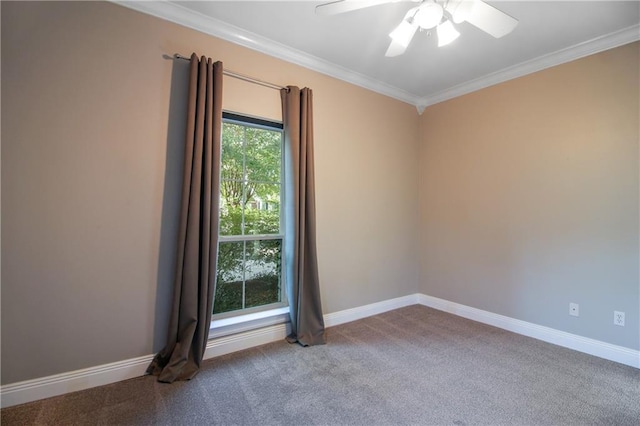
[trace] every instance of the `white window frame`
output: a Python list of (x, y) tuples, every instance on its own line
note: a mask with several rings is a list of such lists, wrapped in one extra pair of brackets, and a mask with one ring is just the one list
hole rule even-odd
[[(289, 320), (289, 308), (286, 295), (285, 286), (284, 248), (285, 234), (284, 214), (285, 196), (284, 186), (286, 178), (284, 164), (284, 130), (281, 122), (239, 113), (224, 111), (223, 116), (223, 123), (230, 123), (242, 126), (272, 131), (277, 131), (281, 133), (280, 189), (280, 233), (275, 234), (219, 236), (219, 243), (226, 242), (247, 242), (259, 240), (272, 240), (277, 239), (282, 240), (280, 288), (280, 302), (221, 313), (213, 314), (209, 337), (213, 338), (266, 326), (284, 323)], [(244, 213), (241, 224), (244, 233)], [(273, 184), (273, 182), (255, 182), (258, 183)], [(243, 304), (245, 289), (243, 285)], [(243, 272), (243, 282), (245, 277)]]

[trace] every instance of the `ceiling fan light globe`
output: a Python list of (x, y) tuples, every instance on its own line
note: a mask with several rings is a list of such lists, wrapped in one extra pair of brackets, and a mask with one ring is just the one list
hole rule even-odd
[(460, 36), (460, 33), (456, 30), (451, 21), (448, 20), (443, 23), (439, 25), (436, 30), (438, 38), (438, 48), (449, 44), (455, 40)]
[(427, 1), (420, 5), (414, 18), (415, 21), (418, 26), (424, 29), (430, 29), (436, 27), (440, 22), (443, 16), (443, 10), (442, 6), (432, 1)]

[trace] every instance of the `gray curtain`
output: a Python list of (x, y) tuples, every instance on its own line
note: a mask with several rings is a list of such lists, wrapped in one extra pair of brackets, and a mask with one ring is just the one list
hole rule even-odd
[(218, 222), (220, 174), (219, 170), (221, 146), (222, 108), (222, 85), (223, 67), (221, 62), (214, 63), (205, 57), (199, 58), (193, 53), (190, 60), (189, 95), (187, 118), (182, 196), (173, 302), (166, 347), (156, 355), (146, 372), (159, 376), (157, 381), (168, 382), (191, 379), (198, 372), (206, 347), (210, 325), (215, 288), (218, 236)]
[(285, 284), (289, 302), (292, 332), (287, 339), (290, 343), (297, 342), (304, 346), (325, 344), (324, 324), (320, 297), (316, 245), (314, 163), (312, 90), (307, 88), (301, 90), (293, 85), (281, 90), (285, 142), (285, 172), (287, 177), (285, 187), (285, 222), (287, 227), (285, 237)]

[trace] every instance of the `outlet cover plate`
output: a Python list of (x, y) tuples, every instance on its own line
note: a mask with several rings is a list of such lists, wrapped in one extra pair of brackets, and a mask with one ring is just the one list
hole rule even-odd
[(569, 315), (578, 317), (579, 315), (579, 304), (575, 303), (570, 303), (569, 306)]
[(614, 324), (620, 326), (624, 326), (625, 324), (625, 313), (620, 311), (614, 311)]

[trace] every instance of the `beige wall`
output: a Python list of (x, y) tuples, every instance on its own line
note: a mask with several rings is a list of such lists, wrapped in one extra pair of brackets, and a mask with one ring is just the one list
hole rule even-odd
[[(420, 192), (421, 216), (421, 292), (503, 315), (639, 350), (640, 320), (638, 227), (639, 215), (639, 43), (635, 43), (533, 74), (427, 108), (421, 119)], [(626, 311), (626, 327), (613, 326), (613, 310)], [(580, 304), (580, 318), (568, 316), (569, 302)]]
[[(6, 384), (150, 354), (163, 345), (169, 304), (181, 171), (186, 65), (162, 56), (197, 52), (223, 61), (226, 68), (277, 83), (311, 87), (314, 91), (318, 234), (318, 251), (324, 313), (328, 313), (414, 293), (418, 290), (417, 140), (419, 117), (412, 106), (179, 26), (112, 4), (89, 2), (2, 2), (2, 384)], [(280, 119), (279, 92), (225, 78), (225, 109)]]
[[(163, 345), (170, 296), (181, 171), (186, 64), (162, 56), (195, 52), (222, 60), (227, 68), (283, 85), (309, 86), (314, 89), (319, 266), (325, 314), (418, 292), (631, 348), (639, 349), (638, 233), (638, 44), (622, 47), (427, 108), (421, 118), (411, 106), (322, 75), (116, 5), (91, 2), (2, 2), (2, 380), (4, 384), (151, 354)], [(225, 78), (225, 109), (280, 119), (278, 92)], [(627, 327), (612, 326), (613, 309), (627, 312)], [(580, 318), (568, 317), (568, 302), (580, 303)]]

